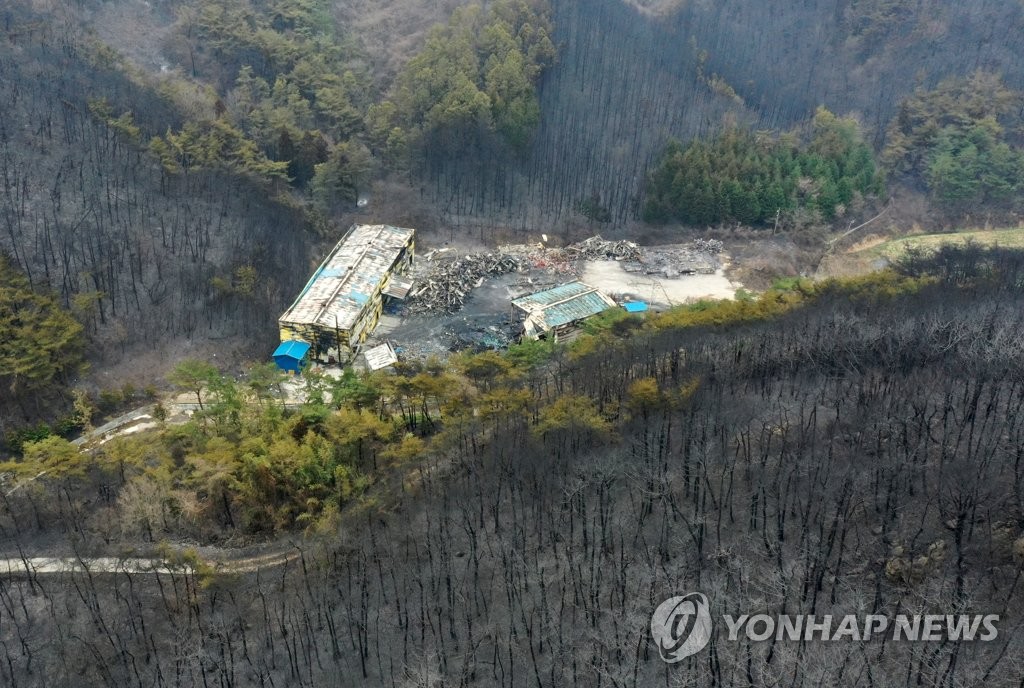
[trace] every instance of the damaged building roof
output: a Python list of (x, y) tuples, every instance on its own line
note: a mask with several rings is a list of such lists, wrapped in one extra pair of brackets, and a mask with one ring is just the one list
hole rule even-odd
[(402, 250), (409, 244), (415, 230), (384, 225), (355, 225), (341, 240), (310, 279), (294, 303), (279, 319), (283, 323), (309, 325), (346, 330), (354, 325), (363, 307), (385, 277)]
[(513, 300), (512, 304), (529, 315), (524, 323), (528, 335), (543, 332), (598, 314), (616, 305), (615, 301), (595, 288), (579, 281), (575, 281)]

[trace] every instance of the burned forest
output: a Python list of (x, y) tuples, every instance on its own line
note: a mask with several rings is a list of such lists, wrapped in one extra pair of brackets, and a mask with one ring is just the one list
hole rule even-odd
[[(59, 577), (33, 573), (14, 556), (3, 585), (3, 681), (9, 685), (297, 685), (692, 686), (805, 685), (1018, 685), (1021, 672), (1022, 470), (1021, 258), (1007, 252), (981, 255), (946, 254), (943, 261), (908, 261), (902, 273), (773, 294), (755, 306), (718, 312), (692, 311), (688, 326), (677, 319), (605, 338), (591, 351), (553, 357), (519, 375), (485, 371), (484, 360), (465, 367), (474, 389), (461, 388), (421, 463), (399, 470), (401, 487), (362, 505), (344, 529), (282, 544), (283, 563), (262, 568), (242, 559), (219, 570), (183, 555), (175, 568), (146, 575), (83, 568)], [(999, 634), (993, 642), (910, 642), (884, 638), (844, 642), (731, 642), (720, 634), (707, 651), (678, 666), (661, 664), (648, 631), (650, 608), (674, 589), (702, 589), (728, 614), (996, 614)], [(138, 487), (136, 468), (110, 465), (4, 497), (3, 533), (27, 552), (36, 538), (61, 537), (84, 562), (117, 534), (83, 518), (83, 510), (105, 509), (119, 521), (128, 517), (126, 490)]]
[[(183, 115), (167, 99), (132, 80), (114, 57), (89, 42), (73, 27), (44, 23), (38, 15), (7, 10), (9, 33), (0, 51), (0, 173), (3, 182), (3, 247), (13, 264), (38, 288), (49, 289), (76, 314), (97, 343), (113, 352), (163, 347), (167, 341), (195, 337), (258, 337), (272, 320), (263, 313), (280, 292), (297, 287), (289, 272), (305, 270), (308, 258), (297, 237), (311, 228), (300, 209), (274, 199), (262, 182), (223, 170), (199, 169), (174, 175), (161, 167), (145, 148), (148, 133), (179, 124)], [(256, 277), (240, 279), (249, 269)]]
[(1024, 2), (1001, 0), (807, 0), (797, 3), (730, 0), (10, 0), (0, 5), (0, 687), (684, 688), (921, 688), (1024, 687)]

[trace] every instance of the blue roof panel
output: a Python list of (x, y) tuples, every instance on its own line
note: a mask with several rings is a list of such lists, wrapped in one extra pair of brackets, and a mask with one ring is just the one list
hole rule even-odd
[(613, 300), (596, 289), (579, 281), (575, 281), (513, 300), (512, 304), (528, 313), (528, 320), (532, 319), (536, 327), (543, 331), (581, 320), (616, 306)]
[(548, 327), (558, 327), (602, 312), (611, 307), (598, 292), (573, 297), (570, 301), (547, 307), (544, 312), (546, 322)]
[(571, 299), (582, 294), (592, 292), (593, 288), (579, 281), (573, 281), (556, 287), (515, 299), (511, 302), (518, 307), (528, 310), (539, 307), (545, 307)]
[(302, 359), (307, 353), (311, 347), (310, 343), (296, 340), (289, 340), (281, 343), (273, 353), (273, 357), (284, 356), (298, 360)]

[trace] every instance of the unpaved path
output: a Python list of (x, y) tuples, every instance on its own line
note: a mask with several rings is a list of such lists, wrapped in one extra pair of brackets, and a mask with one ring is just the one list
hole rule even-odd
[(217, 574), (243, 574), (283, 566), (300, 558), (302, 552), (294, 546), (243, 558), (201, 558), (197, 560), (181, 557), (170, 559), (155, 557), (40, 557), (0, 558), (0, 577), (33, 577), (40, 575), (97, 574), (126, 574), (133, 575), (187, 573), (196, 573), (198, 569)]
[(155, 405), (150, 404), (131, 411), (115, 418), (71, 441), (74, 446), (80, 446), (90, 439), (101, 438), (110, 433), (122, 427), (137, 421), (151, 418)]

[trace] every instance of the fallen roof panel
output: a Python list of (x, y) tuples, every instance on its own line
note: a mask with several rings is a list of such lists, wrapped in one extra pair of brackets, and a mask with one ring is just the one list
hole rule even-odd
[(580, 281), (573, 281), (549, 289), (524, 296), (513, 300), (512, 305), (530, 313), (537, 308), (543, 308), (589, 292), (596, 291), (596, 289)]
[(413, 284), (413, 280), (403, 280), (393, 276), (386, 290), (385, 289), (385, 294), (394, 298), (401, 299), (405, 299), (412, 288)]
[(364, 356), (368, 367), (372, 370), (378, 370), (397, 363), (397, 354), (389, 343), (386, 342), (365, 351)]

